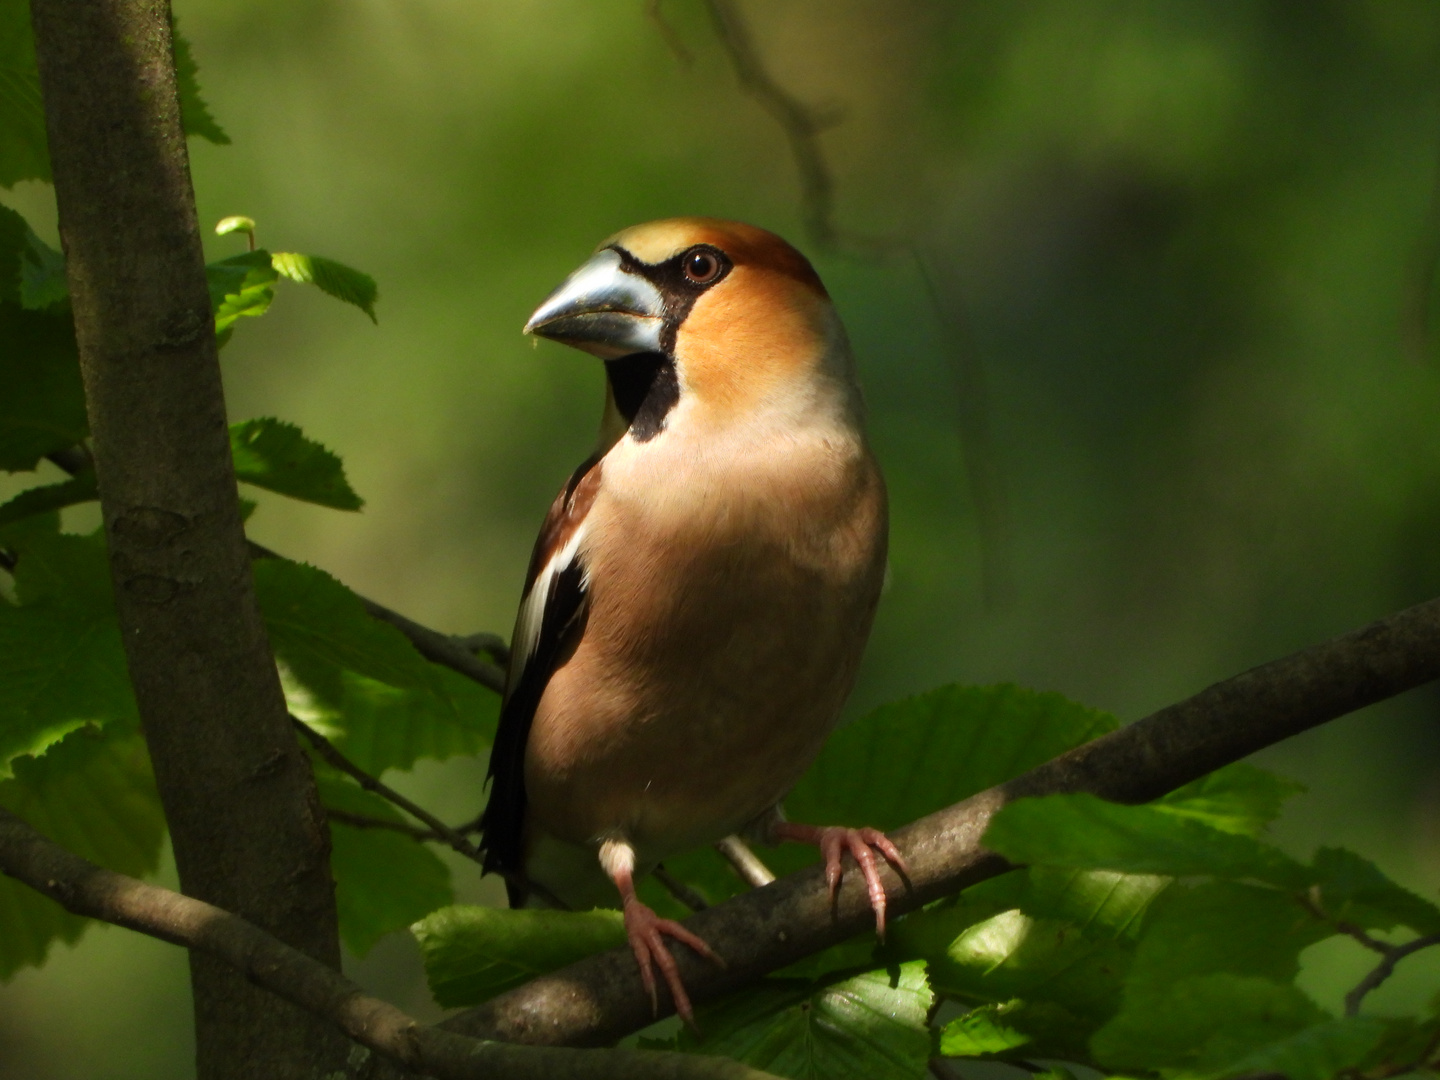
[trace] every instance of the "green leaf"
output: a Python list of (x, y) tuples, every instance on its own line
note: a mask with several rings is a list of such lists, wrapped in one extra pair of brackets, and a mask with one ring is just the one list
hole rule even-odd
[(733, 1058), (756, 1068), (796, 1080), (919, 1080), (926, 1076), (931, 1044), (926, 1018), (934, 996), (927, 984), (923, 962), (911, 962), (890, 970), (878, 970), (821, 985), (789, 980), (767, 980), (730, 998), (699, 1010), (697, 1017), (703, 1036), (683, 1030), (677, 1038), (677, 1049)]
[(47, 513), (96, 499), (98, 495), (94, 471), (87, 470), (67, 480), (27, 489), (0, 506), (0, 527), (40, 514)]
[(28, 311), (13, 303), (0, 303), (0, 384), (5, 390), (0, 396), (0, 471), (32, 470), (44, 455), (73, 445), (89, 434), (72, 322), (68, 311)]
[(940, 991), (969, 1003), (999, 1005), (1024, 1000), (1007, 1015), (1007, 1025), (1027, 1036), (1028, 1052), (1083, 1059), (1089, 1037), (1115, 1013), (1147, 908), (1169, 887), (1170, 878), (1041, 867), (1015, 871), (970, 888), (958, 899), (941, 903), (898, 921), (891, 934), (891, 948), (902, 956), (929, 960), (932, 982)]
[(1017, 873), (1016, 881), (1025, 883), (1025, 889), (1016, 895), (1016, 904), (1029, 915), (1068, 921), (1076, 925), (1087, 936), (1103, 940), (1122, 940), (1132, 942), (1138, 938), (1144, 915), (1155, 899), (1169, 887), (1173, 879), (1165, 876), (1120, 873), (1112, 871), (1089, 871), (1037, 865)]
[(373, 278), (364, 273), (327, 258), (288, 252), (275, 252), (272, 257), (273, 266), (278, 273), (295, 282), (313, 284), (327, 294), (358, 307), (376, 323), (374, 306), (378, 298), (378, 288)]
[[(111, 727), (100, 733), (88, 728), (74, 732), (40, 758), (22, 758), (15, 762), (14, 777), (0, 782), (0, 804), (70, 851), (116, 871), (140, 877), (156, 870), (164, 832), (164, 821), (142, 738), (131, 728)], [(53, 941), (75, 942), (90, 922), (66, 912), (51, 900), (8, 878), (0, 879), (0, 981), (24, 966), (41, 966)]]
[(1088, 937), (1076, 925), (1062, 920), (1031, 917), (1015, 907), (975, 922), (972, 913), (959, 904), (949, 912), (953, 920), (947, 927), (942, 909), (909, 927), (907, 919), (895, 925), (894, 944), (904, 955), (921, 955), (929, 961), (931, 982), (941, 993), (971, 1004), (1000, 1003), (1018, 999), (1052, 1004), (1062, 1010), (1036, 1033), (1035, 1052), (1067, 1057), (1083, 1051), (1087, 1037), (1110, 1017), (1119, 1005), (1123, 980), (1135, 948), (1127, 942)]
[(12, 763), (19, 755), (38, 754), (77, 728), (120, 721), (139, 721), (113, 607), (104, 550), (99, 538), (69, 536), (49, 531), (33, 520), (25, 531), (13, 526), (3, 535), (4, 544), (19, 555), (15, 575), (18, 605), (0, 605), (0, 778), (11, 776)]
[(41, 310), (62, 304), (68, 300), (68, 285), (63, 254), (49, 247), (26, 223), (26, 243), (21, 255), (19, 293), (18, 298), (22, 307), (32, 310)]
[(28, 224), (20, 214), (0, 204), (0, 303), (19, 304), (20, 297), (21, 266), (27, 244), (27, 235), (30, 231)]
[[(27, 4), (14, 0), (0, 1), (0, 186), (9, 187), (22, 180), (51, 181), (41, 93)], [(188, 44), (172, 25), (182, 129), (216, 143), (229, 143), (199, 96), (195, 64)]]
[(477, 1004), (524, 982), (592, 954), (625, 944), (624, 919), (618, 911), (571, 912), (527, 909), (513, 910), (473, 906), (455, 906), (438, 910), (412, 927), (421, 949), (430, 988), (437, 1003), (446, 1008)]
[(1328, 1020), (1327, 1016), (1296, 987), (1253, 976), (1217, 973), (1178, 980), (1161, 992), (1127, 998), (1125, 1008), (1091, 1040), (1095, 1057), (1108, 1068), (1129, 1069), (1184, 1068), (1206, 1072)]
[(1366, 1016), (1326, 1020), (1297, 1033), (1250, 1052), (1209, 1074), (1215, 1080), (1231, 1077), (1277, 1074), (1289, 1080), (1329, 1080), (1364, 1063), (1389, 1033), (1392, 1024)]
[(1300, 951), (1336, 933), (1332, 926), (1313, 917), (1292, 895), (1274, 889), (1228, 881), (1211, 881), (1190, 885), (1177, 885), (1167, 890), (1150, 909), (1126, 985), (1126, 1001), (1161, 993), (1167, 985), (1181, 978), (1219, 972), (1259, 976), (1280, 982), (1292, 981), (1298, 972)]
[(424, 660), (397, 629), (370, 616), (353, 593), (321, 570), (284, 560), (268, 559), (254, 563), (257, 594), (275, 652), (280, 659), (292, 712), (327, 735), (360, 767), (376, 775), (389, 768), (409, 769), (420, 757), (444, 758), (460, 753), (475, 754), (490, 744), (499, 714), (496, 695), (458, 674)]
[[(1012, 778), (1070, 748), (1115, 728), (1117, 721), (1108, 714), (1080, 706), (1055, 693), (1040, 693), (1008, 684), (982, 687), (948, 686), (885, 706), (834, 733), (817, 759), (784, 802), (791, 820), (819, 824), (850, 824), (892, 829)], [(817, 860), (814, 847), (789, 844), (758, 853), (780, 875)]]
[(370, 616), (354, 593), (324, 571), (309, 565), (279, 558), (258, 559), (253, 567), (258, 600), (276, 653), (287, 662), (302, 665), (317, 660), (357, 672), (369, 678), (402, 689), (428, 689), (432, 683), (429, 665), (397, 629)]
[(1031, 1042), (1031, 1036), (1008, 1025), (1005, 1020), (1008, 1015), (1025, 1009), (1024, 1003), (1018, 1000), (981, 1006), (945, 1025), (940, 1034), (940, 1051), (942, 1055), (954, 1057), (974, 1057), (1000, 1053), (1026, 1045)]
[[(382, 936), (405, 928), (437, 909), (454, 902), (450, 873), (445, 863), (422, 843), (397, 831), (374, 828), (360, 828), (332, 821), (330, 827), (332, 843), (331, 863), (335, 881), (341, 937), (350, 952), (363, 957)], [(385, 799), (365, 791), (349, 780), (323, 768), (316, 768), (316, 780), (325, 807), (388, 822), (405, 823), (406, 819)]]
[(814, 764), (785, 802), (794, 820), (821, 823), (851, 823), (891, 829), (1012, 778), (1070, 748), (1115, 728), (1117, 722), (1110, 715), (1080, 706), (1057, 694), (1032, 692), (1012, 685), (981, 687), (948, 686), (883, 707), (834, 733)]
[(1183, 816), (1194, 818), (1223, 831), (1257, 837), (1279, 814), (1285, 800), (1306, 790), (1303, 785), (1245, 763), (1235, 763), (1221, 768), (1157, 800), (1157, 804)]
[(206, 265), (206, 273), (215, 320), (217, 337), (222, 347), (233, 331), (235, 322), (242, 317), (256, 317), (264, 314), (273, 299), (273, 286), (278, 276), (272, 265), (269, 252), (257, 249)]
[(182, 128), (189, 136), (198, 136), (218, 145), (228, 145), (231, 141), (212, 116), (207, 105), (201, 97), (198, 82), (198, 67), (187, 39), (180, 34), (177, 23), (172, 17), (172, 36)]
[(0, 1), (0, 186), (11, 187), (19, 181), (34, 179), (49, 181), (50, 177), (42, 101), (30, 22), (28, 5), (18, 0)]
[(1107, 802), (1087, 793), (1018, 800), (1002, 808), (993, 819), (984, 838), (984, 844), (1013, 861), (1023, 863), (1175, 876), (1208, 875), (1238, 879), (1250, 878), (1290, 889), (1303, 889), (1314, 879), (1314, 873), (1274, 848), (1244, 834), (1222, 831), (1172, 805), (1126, 806)]
[(364, 502), (348, 484), (340, 458), (322, 445), (305, 437), (300, 428), (273, 418), (258, 418), (230, 427), (231, 450), (238, 479), (287, 496), (342, 510), (359, 510)]
[(1357, 923), (1367, 928), (1388, 930), (1400, 923), (1423, 935), (1440, 933), (1440, 908), (1390, 880), (1371, 861), (1342, 848), (1320, 848), (1312, 862), (1319, 877), (1319, 904), (1330, 917)]

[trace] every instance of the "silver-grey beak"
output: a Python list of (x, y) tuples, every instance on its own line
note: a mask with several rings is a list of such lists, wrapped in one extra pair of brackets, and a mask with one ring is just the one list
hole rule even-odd
[(607, 248), (599, 252), (566, 279), (531, 316), (523, 332), (562, 342), (607, 360), (636, 353), (660, 351), (663, 328), (664, 300), (658, 289), (646, 279), (624, 269), (619, 253)]

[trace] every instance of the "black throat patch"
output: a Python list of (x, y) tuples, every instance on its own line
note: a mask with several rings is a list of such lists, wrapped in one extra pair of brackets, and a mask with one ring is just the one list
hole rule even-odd
[(668, 413), (679, 400), (678, 378), (673, 360), (661, 353), (640, 353), (605, 362), (617, 409), (629, 424), (629, 434), (639, 442), (649, 441), (664, 429)]

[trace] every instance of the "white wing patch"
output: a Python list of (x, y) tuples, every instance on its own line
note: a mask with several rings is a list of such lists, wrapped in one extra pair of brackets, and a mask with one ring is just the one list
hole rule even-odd
[(554, 553), (540, 570), (521, 603), (511, 646), (510, 670), (508, 674), (508, 691), (512, 692), (519, 684), (521, 675), (535, 653), (542, 634), (544, 615), (550, 591), (556, 577), (573, 565), (586, 530), (583, 520), (574, 530), (564, 546)]

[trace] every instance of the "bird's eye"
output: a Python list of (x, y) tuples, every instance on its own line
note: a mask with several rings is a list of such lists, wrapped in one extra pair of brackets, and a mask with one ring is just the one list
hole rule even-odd
[(704, 249), (696, 249), (685, 256), (683, 263), (684, 273), (689, 280), (697, 284), (709, 284), (718, 277), (722, 268), (719, 258), (713, 253)]

